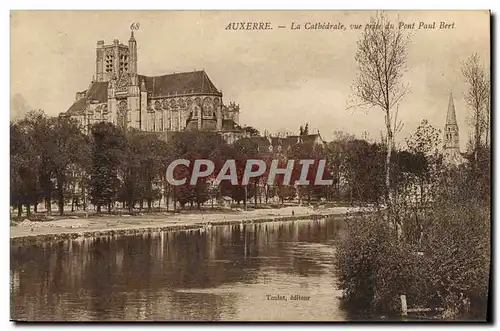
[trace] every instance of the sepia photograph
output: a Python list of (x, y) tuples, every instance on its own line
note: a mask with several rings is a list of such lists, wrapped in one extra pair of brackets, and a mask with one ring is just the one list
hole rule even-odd
[(491, 79), (491, 12), (486, 10), (315, 10), (205, 10), (123, 11), (71, 10), (10, 10), (10, 320), (18, 324), (26, 322), (426, 322), (486, 322), (492, 320)]

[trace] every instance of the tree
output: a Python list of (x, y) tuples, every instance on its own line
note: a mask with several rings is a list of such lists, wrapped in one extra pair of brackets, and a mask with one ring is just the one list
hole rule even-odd
[(237, 187), (231, 186), (232, 196), (234, 200), (239, 201), (243, 200), (245, 209), (247, 206), (247, 200), (254, 195), (255, 199), (255, 205), (257, 202), (257, 187), (259, 178), (251, 178), (249, 184), (253, 187), (250, 191), (248, 188), (248, 185), (241, 185), (241, 181), (243, 177), (244, 169), (245, 171), (246, 161), (249, 159), (256, 159), (258, 156), (258, 145), (252, 140), (248, 138), (238, 139), (234, 144), (234, 148), (236, 153), (236, 169), (238, 174), (239, 184)]
[[(199, 207), (210, 198), (210, 186), (208, 182), (211, 178), (199, 178), (195, 186), (189, 184), (193, 164), (196, 159), (210, 159), (214, 161), (216, 168), (222, 166), (225, 156), (223, 151), (227, 151), (228, 147), (220, 135), (214, 132), (182, 132), (175, 136), (171, 142), (169, 156), (165, 159), (175, 158), (190, 159), (190, 170), (182, 166), (177, 167), (174, 176), (177, 178), (183, 178), (187, 177), (187, 183), (184, 185), (176, 186), (173, 191), (176, 197), (183, 207), (187, 203), (196, 203)], [(215, 170), (212, 177), (216, 174)]]
[(142, 163), (142, 159), (147, 156), (148, 151), (145, 144), (145, 138), (144, 134), (135, 130), (131, 130), (126, 133), (126, 143), (125, 148), (120, 160), (119, 173), (121, 184), (119, 196), (119, 200), (127, 205), (129, 212), (132, 212), (136, 202), (141, 201), (144, 195), (144, 182), (141, 177), (143, 174)]
[(253, 127), (249, 126), (245, 126), (241, 128), (251, 137), (255, 137), (260, 136), (260, 134), (259, 130)]
[(40, 191), (38, 172), (38, 165), (39, 159), (33, 147), (34, 142), (30, 133), (29, 128), (20, 123), (10, 123), (10, 205), (17, 208), (19, 218), (22, 214), (22, 206), (26, 205), (27, 217), (30, 213), (30, 205), (37, 202)]
[(299, 134), (302, 135), (307, 135), (309, 134), (309, 130), (308, 123), (306, 123), (305, 126), (300, 126), (299, 130)]
[(350, 201), (353, 201), (374, 203), (378, 205), (380, 199), (383, 195), (384, 188), (383, 147), (379, 144), (371, 144), (363, 140), (353, 140), (347, 142), (343, 162), (343, 171), (345, 179), (348, 185)]
[(73, 177), (72, 170), (74, 165), (84, 166), (87, 162), (89, 155), (88, 144), (88, 140), (78, 127), (76, 122), (70, 118), (60, 117), (51, 118), (48, 135), (53, 139), (52, 147), (54, 148), (53, 153), (49, 154), (53, 157), (50, 161), (57, 188), (57, 197), (60, 216), (64, 214), (64, 209), (66, 193), (66, 188), (69, 178)]
[(358, 68), (358, 74), (353, 86), (354, 95), (360, 102), (362, 106), (376, 107), (382, 110), (385, 119), (386, 139), (385, 183), (389, 213), (391, 213), (391, 154), (394, 147), (394, 133), (397, 120), (397, 105), (408, 91), (408, 87), (401, 82), (406, 67), (407, 57), (407, 47), (410, 40), (408, 35), (401, 29), (391, 27), (391, 23), (383, 12), (370, 19), (369, 23), (357, 43), (358, 47), (355, 57)]
[(489, 96), (490, 92), (488, 79), (480, 58), (476, 53), (467, 59), (466, 61), (462, 62), (462, 66), (461, 70), (467, 85), (467, 90), (464, 96), (464, 100), (470, 111), (470, 123), (473, 128), (473, 150), (475, 163), (478, 159), (477, 155), (481, 144), (481, 138), (489, 125)]
[(118, 177), (118, 169), (123, 152), (125, 148), (125, 137), (123, 132), (111, 123), (102, 122), (92, 126), (91, 130), (92, 136), (91, 151), (92, 167), (90, 173), (90, 182), (89, 180), (91, 202), (97, 207), (97, 212), (101, 213), (101, 206), (108, 206), (108, 212), (110, 212), (112, 203), (117, 197), (120, 185)]
[(54, 143), (54, 137), (51, 132), (51, 119), (45, 115), (42, 110), (36, 110), (29, 113), (18, 123), (22, 132), (25, 136), (25, 142), (30, 150), (29, 153), (35, 158), (29, 166), (33, 169), (36, 169), (36, 179), (38, 182), (39, 192), (32, 191), (32, 199), (31, 203), (26, 206), (28, 215), (30, 204), (34, 204), (36, 211), (36, 206), (40, 198), (44, 198), (45, 202), (48, 215), (51, 211), (52, 199), (55, 187), (53, 162), (57, 157), (57, 152)]

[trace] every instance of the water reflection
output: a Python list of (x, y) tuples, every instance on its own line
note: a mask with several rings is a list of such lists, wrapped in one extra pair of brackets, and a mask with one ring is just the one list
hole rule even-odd
[[(221, 226), (183, 232), (165, 232), (133, 236), (89, 238), (27, 247), (11, 246), (11, 315), (13, 319), (34, 320), (284, 320), (343, 320), (345, 315), (339, 310), (332, 267), (333, 244), (344, 226), (341, 220), (327, 220)], [(266, 299), (267, 294), (282, 294), (288, 297), (294, 294), (311, 296), (309, 301), (274, 302)]]

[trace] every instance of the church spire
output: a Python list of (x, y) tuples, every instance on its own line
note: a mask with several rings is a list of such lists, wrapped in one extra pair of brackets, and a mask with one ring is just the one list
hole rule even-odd
[(452, 93), (450, 93), (448, 106), (446, 122), (446, 125), (457, 125), (456, 115), (455, 110)]
[(131, 35), (129, 41), (129, 62), (130, 60), (129, 69), (129, 73), (133, 74), (133, 75), (137, 74), (137, 43), (134, 37), (134, 33), (132, 29), (131, 31)]
[(444, 151), (445, 161), (449, 163), (457, 164), (462, 162), (462, 158), (460, 154), (459, 131), (456, 116), (454, 103), (452, 94), (450, 93), (448, 105), (447, 114), (444, 133)]

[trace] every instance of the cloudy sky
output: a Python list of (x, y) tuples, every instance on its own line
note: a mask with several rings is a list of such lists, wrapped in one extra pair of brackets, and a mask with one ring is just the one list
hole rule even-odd
[[(108, 44), (117, 39), (126, 44), (129, 37), (131, 23), (140, 22), (140, 28), (135, 34), (138, 45), (138, 69), (140, 74), (153, 75), (204, 69), (217, 87), (223, 91), (225, 104), (234, 101), (241, 106), (240, 122), (272, 133), (285, 130), (298, 131), (299, 126), (307, 122), (312, 130), (319, 130), (325, 139), (331, 140), (333, 130), (342, 130), (359, 135), (366, 130), (372, 138), (379, 139), (383, 124), (382, 112), (376, 108), (367, 111), (347, 109), (352, 95), (351, 86), (356, 74), (355, 51), (360, 32), (349, 28), (351, 24), (365, 24), (374, 11), (288, 11), (188, 12), (126, 11), (114, 12), (70, 11), (11, 12), (11, 95), (20, 93), (32, 107), (42, 109), (51, 116), (66, 111), (72, 103), (76, 92), (87, 88), (95, 71), (95, 47), (97, 40), (104, 40)], [(408, 50), (408, 68), (403, 81), (410, 84), (411, 91), (400, 104), (399, 118), (406, 124), (397, 138), (400, 142), (417, 127), (422, 119), (427, 119), (441, 130), (444, 125), (449, 95), (453, 93), (461, 134), (461, 143), (463, 147), (468, 130), (463, 95), (466, 87), (460, 72), (460, 63), (473, 53), (478, 53), (489, 68), (490, 41), (489, 12), (406, 11), (389, 13), (391, 18), (410, 24), (414, 22), (436, 23), (436, 29), (411, 29), (412, 41)], [(231, 31), (224, 28), (231, 22), (270, 22), (274, 29), (266, 31)], [(346, 30), (305, 30), (303, 24), (307, 23), (326, 22), (345, 25)], [(454, 29), (438, 29), (441, 21), (454, 25)], [(290, 30), (292, 22), (302, 25), (302, 30)], [(279, 30), (279, 25), (288, 27)]]

